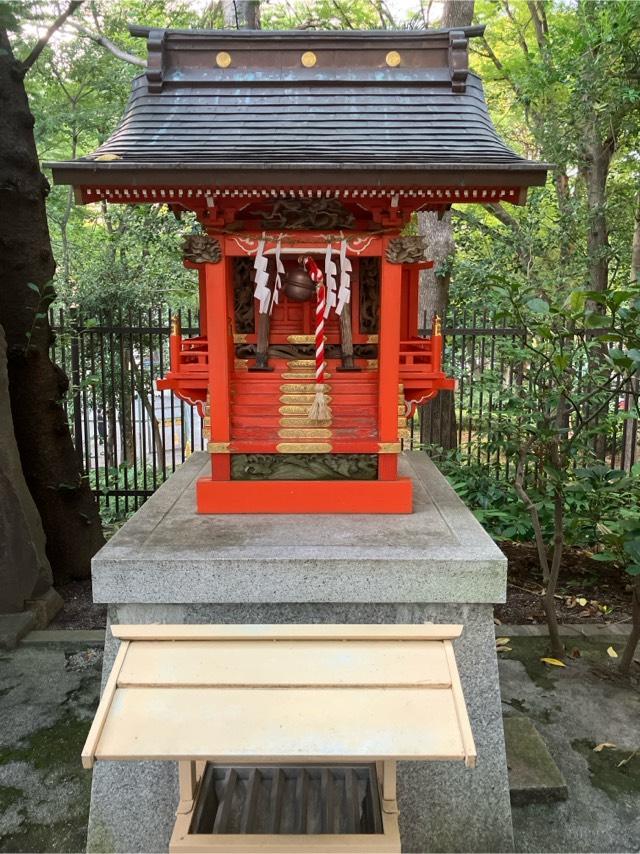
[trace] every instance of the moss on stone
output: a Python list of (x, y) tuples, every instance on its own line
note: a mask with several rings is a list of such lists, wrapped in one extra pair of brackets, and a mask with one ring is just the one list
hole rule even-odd
[(66, 764), (77, 765), (80, 770), (80, 754), (90, 726), (90, 721), (80, 720), (71, 714), (66, 714), (50, 727), (41, 729), (32, 734), (29, 738), (17, 748), (0, 750), (0, 764), (17, 761), (27, 762), (37, 769), (57, 769)]
[(81, 816), (77, 815), (51, 824), (33, 824), (25, 821), (20, 832), (8, 835), (0, 838), (0, 852), (75, 852), (84, 851), (86, 847), (86, 830), (87, 814)]
[[(510, 653), (501, 653), (501, 660), (515, 659), (522, 663), (531, 681), (544, 690), (553, 690), (558, 679), (563, 677), (566, 673), (565, 668), (553, 666), (540, 660), (544, 657), (550, 657), (549, 642), (545, 637), (524, 637), (509, 638)], [(567, 654), (577, 647), (581, 655), (575, 660), (568, 655), (565, 661), (567, 669), (585, 662), (592, 664), (607, 665), (612, 661), (607, 655), (606, 650), (610, 642), (572, 637), (563, 638)]]
[(0, 815), (6, 811), (11, 806), (21, 801), (24, 797), (24, 793), (21, 789), (11, 786), (0, 786)]
[(631, 794), (640, 793), (640, 750), (633, 756), (633, 750), (623, 750), (615, 748), (606, 748), (598, 752), (594, 751), (595, 744), (587, 740), (576, 740), (571, 743), (573, 749), (586, 759), (591, 777), (592, 785), (602, 790), (614, 799), (624, 794)]

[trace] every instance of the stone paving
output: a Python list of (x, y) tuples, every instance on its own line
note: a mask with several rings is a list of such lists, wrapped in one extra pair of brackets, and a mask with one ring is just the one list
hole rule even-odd
[(0, 653), (0, 852), (26, 851), (41, 852), (83, 851), (85, 846), (92, 772), (82, 770), (79, 757), (99, 696), (102, 655), (101, 647), (71, 644), (22, 644), (13, 651)]
[[(640, 849), (640, 689), (616, 678), (606, 649), (612, 640), (579, 638), (569, 642), (580, 647), (581, 656), (560, 669), (539, 662), (546, 651), (545, 638), (516, 636), (510, 640), (510, 651), (499, 655), (504, 714), (528, 716), (540, 732), (568, 784), (568, 800), (513, 807), (513, 817), (517, 851), (636, 852)], [(0, 653), (0, 852), (84, 851), (91, 774), (81, 768), (79, 755), (99, 693), (101, 662), (100, 644), (95, 636), (61, 632), (62, 642), (52, 643), (41, 635), (11, 652)], [(616, 745), (595, 753), (593, 747), (604, 742)], [(619, 653), (623, 639), (613, 639)]]

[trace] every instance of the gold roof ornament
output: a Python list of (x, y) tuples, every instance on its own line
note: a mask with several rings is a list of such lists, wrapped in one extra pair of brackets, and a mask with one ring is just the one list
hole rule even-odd
[(231, 57), (229, 53), (225, 51), (219, 51), (216, 56), (216, 64), (221, 68), (226, 68), (230, 66), (232, 61)]
[(307, 68), (311, 68), (315, 66), (317, 61), (317, 57), (315, 53), (311, 51), (307, 51), (302, 54), (301, 58), (301, 62), (303, 66)]
[(395, 50), (387, 52), (385, 59), (387, 66), (392, 67), (397, 67), (401, 62), (401, 56), (399, 52)]

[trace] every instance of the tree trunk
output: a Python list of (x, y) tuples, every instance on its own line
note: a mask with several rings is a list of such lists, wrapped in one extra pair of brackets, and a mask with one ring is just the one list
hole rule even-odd
[(81, 476), (67, 421), (61, 401), (68, 387), (68, 380), (62, 371), (50, 361), (49, 350), (52, 335), (45, 310), (51, 293), (45, 295), (45, 288), (52, 278), (55, 268), (46, 220), (45, 201), (49, 186), (40, 171), (33, 133), (33, 122), (23, 81), (24, 70), (14, 58), (6, 29), (0, 27), (0, 99), (3, 105), (0, 118), (0, 323), (5, 328), (8, 347), (8, 369), (14, 430), (25, 478), (41, 518), (47, 541), (47, 553), (56, 583), (90, 575), (90, 559), (104, 541), (97, 506), (88, 484)]
[(633, 660), (636, 649), (640, 640), (640, 578), (636, 577), (633, 590), (632, 611), (632, 631), (626, 643), (619, 665), (619, 671), (624, 675), (628, 674)]
[[(455, 244), (450, 209), (440, 218), (436, 212), (429, 212), (418, 215), (418, 226), (420, 233), (426, 236), (430, 258), (434, 260), (434, 268), (423, 271), (420, 278), (419, 311), (418, 326), (430, 329), (435, 314), (445, 320), (448, 304), (450, 280), (450, 267), (455, 251)], [(457, 430), (454, 392), (446, 390), (440, 392), (436, 398), (423, 406), (420, 429), (420, 440), (422, 445), (431, 444), (450, 450), (457, 448)], [(449, 0), (444, 6), (441, 24), (442, 28), (457, 28), (471, 25), (474, 12), (474, 0)]]
[[(623, 452), (623, 467), (625, 471), (629, 472), (635, 460), (635, 454), (638, 438), (638, 395), (640, 391), (640, 373), (631, 378), (629, 385), (629, 392), (625, 395), (628, 408), (633, 407), (634, 418), (627, 421), (625, 426)], [(634, 286), (640, 282), (640, 191), (637, 192), (636, 200), (630, 271), (630, 281)]]
[(608, 288), (609, 252), (608, 227), (606, 209), (606, 187), (612, 151), (609, 146), (597, 139), (597, 130), (594, 126), (590, 132), (591, 137), (586, 146), (586, 165), (582, 172), (586, 185), (589, 216), (589, 226), (587, 236), (587, 244), (589, 260), (589, 277), (591, 290), (603, 292)]
[(225, 28), (238, 29), (260, 29), (260, 0), (223, 0), (222, 5), (223, 19)]
[(473, 19), (474, 9), (474, 0), (448, 0), (444, 4), (441, 27), (446, 28), (452, 28), (463, 27), (471, 25)]

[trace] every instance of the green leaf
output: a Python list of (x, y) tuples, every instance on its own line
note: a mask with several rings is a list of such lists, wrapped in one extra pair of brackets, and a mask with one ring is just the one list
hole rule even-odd
[(549, 304), (547, 301), (540, 298), (534, 298), (527, 301), (526, 304), (530, 311), (536, 314), (544, 315), (549, 313)]
[(640, 564), (633, 564), (631, 565), (626, 567), (626, 571), (629, 575), (633, 576), (637, 576), (640, 575)]
[(26, 286), (39, 295), (40, 295), (40, 289), (36, 284), (32, 282), (28, 282)]

